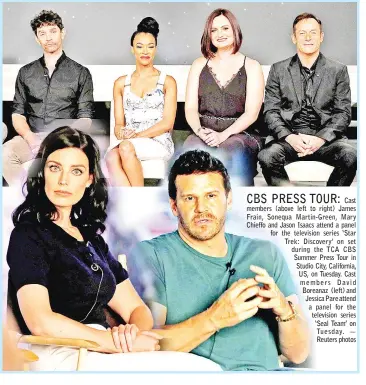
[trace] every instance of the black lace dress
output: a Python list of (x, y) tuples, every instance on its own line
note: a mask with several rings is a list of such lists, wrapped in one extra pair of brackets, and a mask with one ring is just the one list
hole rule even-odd
[[(218, 132), (222, 132), (233, 124), (245, 111), (246, 94), (247, 74), (245, 68), (246, 57), (244, 57), (244, 62), (242, 67), (223, 85), (220, 84), (208, 61), (202, 70), (199, 79), (198, 97), (200, 121), (202, 127), (206, 127)], [(224, 164), (235, 173), (240, 175), (243, 185), (253, 185), (253, 179), (257, 172), (257, 157), (258, 153), (262, 148), (261, 140), (259, 136), (252, 131), (250, 127), (241, 133), (233, 135), (219, 145), (218, 149), (226, 153), (222, 155), (227, 164)], [(188, 137), (184, 144), (185, 149), (202, 148), (209, 150), (217, 155), (218, 151), (214, 151), (197, 136), (194, 134)]]

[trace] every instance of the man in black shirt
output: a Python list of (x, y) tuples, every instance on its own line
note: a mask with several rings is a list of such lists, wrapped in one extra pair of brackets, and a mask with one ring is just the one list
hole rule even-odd
[(12, 123), (18, 135), (3, 145), (3, 176), (9, 185), (19, 183), (22, 170), (22, 164), (32, 159), (37, 151), (42, 138), (55, 128), (64, 125), (70, 125), (76, 128), (85, 129), (90, 127), (93, 114), (93, 87), (92, 78), (89, 70), (66, 56), (62, 48), (65, 32), (62, 20), (59, 15), (51, 11), (44, 10), (31, 21), (31, 26), (36, 36), (36, 40), (43, 50), (43, 56), (39, 59), (28, 64), (21, 68), (18, 74), (15, 86), (15, 93), (13, 104)]
[(329, 186), (347, 186), (351, 184), (356, 174), (357, 158), (356, 150), (348, 141), (345, 134), (351, 119), (351, 97), (347, 66), (327, 58), (320, 53), (320, 46), (324, 37), (321, 21), (312, 14), (305, 13), (296, 17), (294, 22), (292, 39), (297, 49), (297, 54), (293, 57), (272, 65), (267, 81), (264, 105), (264, 116), (269, 128), (270, 135), (266, 140), (266, 146), (258, 155), (264, 176), (268, 184), (277, 186), (290, 183), (284, 166), (297, 160), (313, 160), (323, 162), (334, 167), (327, 184)]

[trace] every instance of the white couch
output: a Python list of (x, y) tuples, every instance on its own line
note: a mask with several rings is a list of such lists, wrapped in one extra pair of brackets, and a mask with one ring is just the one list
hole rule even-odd
[[(94, 101), (113, 102), (113, 86), (114, 82), (119, 76), (130, 73), (134, 70), (135, 66), (131, 65), (89, 65), (88, 68), (92, 75), (94, 87)], [(291, 181), (310, 181), (323, 182), (327, 180), (333, 168), (320, 162), (310, 162), (298, 161), (285, 167)], [(185, 96), (186, 86), (190, 65), (156, 65), (156, 68), (174, 77), (177, 83), (178, 92), (177, 97), (177, 102), (184, 102)], [(17, 74), (22, 65), (14, 64), (3, 64), (3, 101), (9, 101), (13, 99), (15, 82)], [(144, 177), (149, 178), (163, 179), (166, 173), (166, 165), (164, 161), (150, 160), (142, 162)], [(358, 89), (357, 74), (357, 66), (349, 65), (348, 70), (350, 76), (352, 105), (357, 102)], [(113, 104), (111, 107), (110, 130), (110, 139), (114, 138), (114, 127)], [(270, 69), (270, 65), (263, 65), (262, 67), (265, 79), (266, 81)], [(357, 121), (352, 121), (350, 125), (357, 126)]]

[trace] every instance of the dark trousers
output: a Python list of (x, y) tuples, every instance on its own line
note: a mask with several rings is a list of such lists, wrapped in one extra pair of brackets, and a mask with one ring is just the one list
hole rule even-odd
[(260, 152), (258, 158), (261, 165), (264, 177), (268, 185), (273, 186), (279, 186), (290, 182), (284, 167), (288, 164), (297, 161), (319, 161), (334, 167), (334, 169), (329, 178), (326, 186), (349, 186), (352, 182), (356, 174), (357, 166), (357, 150), (350, 144), (347, 139), (339, 139), (328, 144), (326, 143), (315, 152), (314, 154), (299, 158), (296, 152), (291, 145), (284, 141), (274, 143)]

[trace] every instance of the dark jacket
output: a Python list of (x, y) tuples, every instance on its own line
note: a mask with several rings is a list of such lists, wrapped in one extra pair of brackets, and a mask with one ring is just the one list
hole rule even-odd
[[(320, 53), (314, 80), (314, 93), (312, 104), (315, 111), (321, 119), (321, 125), (315, 135), (329, 142), (335, 139), (345, 137), (345, 132), (351, 121), (351, 95), (348, 71), (345, 65), (327, 58)], [(270, 135), (266, 139), (266, 146), (274, 141), (278, 141), (293, 133), (292, 121), (294, 114), (300, 111), (303, 97), (303, 89), (299, 64), (296, 55), (291, 58), (275, 63), (271, 67), (266, 86), (264, 106), (264, 118), (269, 130)]]

